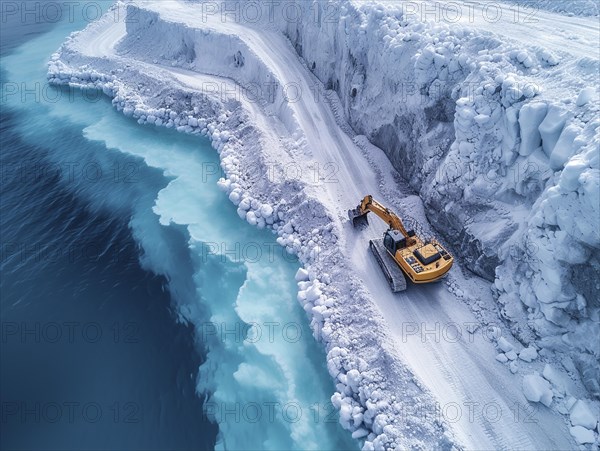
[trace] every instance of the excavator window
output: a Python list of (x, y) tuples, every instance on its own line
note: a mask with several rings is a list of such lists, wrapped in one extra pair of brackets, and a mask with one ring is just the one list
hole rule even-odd
[(395, 230), (391, 230), (386, 233), (384, 239), (384, 245), (390, 253), (395, 254), (396, 251), (405, 247), (406, 247), (406, 239), (399, 231)]
[(394, 240), (392, 237), (389, 233), (386, 233), (384, 240), (384, 245), (388, 251), (389, 251), (393, 254), (396, 252)]

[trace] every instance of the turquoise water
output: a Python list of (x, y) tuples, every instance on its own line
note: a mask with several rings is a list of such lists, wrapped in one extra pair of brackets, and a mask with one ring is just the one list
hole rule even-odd
[[(200, 369), (180, 376), (183, 381), (193, 376), (197, 393), (181, 392), (198, 400), (205, 396), (204, 413), (219, 426), (216, 449), (355, 449), (356, 445), (339, 425), (329, 398), (335, 389), (324, 365), (325, 355), (312, 336), (304, 312), (297, 303), (294, 277), (299, 264), (281, 251), (270, 232), (260, 231), (241, 221), (227, 197), (216, 187), (218, 156), (207, 140), (149, 126), (141, 126), (116, 112), (105, 97), (50, 88), (47, 95), (25, 97), (10, 95), (3, 97), (3, 103), (16, 118), (10, 129), (29, 145), (46, 149), (43, 162), (53, 168), (61, 168), (54, 181), (71, 196), (61, 202), (74, 203), (97, 218), (103, 217), (104, 239), (113, 231), (107, 221), (124, 221), (137, 246), (140, 268), (162, 278), (170, 294), (172, 310), (181, 328), (192, 331)], [(62, 24), (19, 47), (1, 61), (7, 80), (34, 86), (45, 83), (45, 62), (74, 25)], [(171, 432), (200, 428), (207, 443), (196, 445), (200, 448), (212, 448), (214, 433), (201, 414), (187, 409), (188, 419)], [(170, 423), (161, 412), (158, 423), (144, 425), (152, 433)], [(153, 352), (177, 354), (178, 347), (172, 345), (159, 349), (139, 349), (143, 353)], [(142, 399), (138, 402), (150, 405), (167, 401), (160, 394), (157, 399)], [(54, 233), (65, 234), (72, 222), (67, 211), (64, 228)], [(151, 366), (138, 386), (148, 385), (144, 379), (154, 379)], [(87, 274), (92, 281), (104, 268)], [(164, 335), (158, 338), (171, 343), (174, 336)], [(132, 357), (130, 364), (145, 362)], [(24, 297), (16, 302), (28, 303), (28, 296)], [(137, 285), (128, 274), (127, 283)], [(61, 277), (68, 279), (68, 271)]]

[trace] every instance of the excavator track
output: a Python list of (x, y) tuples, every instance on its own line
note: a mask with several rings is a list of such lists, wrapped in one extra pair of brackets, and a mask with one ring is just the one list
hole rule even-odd
[(370, 240), (370, 248), (382, 270), (393, 292), (398, 292), (406, 290), (406, 282), (405, 275), (396, 262), (388, 252), (383, 244), (383, 239)]

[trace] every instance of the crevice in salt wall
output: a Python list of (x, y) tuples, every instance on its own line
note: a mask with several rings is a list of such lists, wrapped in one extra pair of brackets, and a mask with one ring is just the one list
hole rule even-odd
[[(334, 90), (341, 100), (346, 118), (354, 130), (367, 136), (370, 142), (383, 150), (395, 168), (423, 198), (427, 207), (426, 212), (430, 221), (464, 260), (468, 269), (493, 282), (498, 261), (497, 256), (483, 250), (483, 244), (464, 227), (464, 219), (446, 211), (443, 198), (434, 194), (423, 197), (423, 186), (430, 183), (439, 164), (447, 154), (455, 137), (453, 122), (456, 106), (455, 99), (443, 92), (449, 87), (416, 82), (412, 71), (407, 72), (405, 81), (398, 79), (381, 80), (376, 74), (380, 73), (380, 68), (367, 53), (369, 46), (349, 46), (346, 38), (350, 32), (346, 27), (341, 37), (338, 25), (347, 19), (332, 15), (326, 23), (320, 16), (318, 23), (312, 16), (299, 21), (285, 24), (284, 32), (300, 56), (304, 58), (308, 67), (328, 89)], [(363, 104), (394, 102), (398, 97), (422, 104), (388, 109), (382, 107), (375, 128), (371, 119), (364, 117), (371, 113), (363, 108)], [(381, 92), (372, 97), (365, 90), (372, 78), (374, 83), (391, 84), (382, 88)], [(461, 71), (452, 82), (457, 85), (464, 81), (466, 74)], [(422, 151), (424, 146), (433, 151), (435, 165), (427, 161), (431, 155)], [(406, 56), (409, 60), (414, 57), (417, 46), (410, 50), (410, 44)], [(351, 13), (353, 19), (361, 16), (357, 10)], [(344, 55), (341, 61), (335, 59), (335, 55)], [(338, 12), (349, 12), (342, 6)], [(316, 34), (318, 43), (313, 45)], [(302, 11), (313, 11), (310, 7)]]

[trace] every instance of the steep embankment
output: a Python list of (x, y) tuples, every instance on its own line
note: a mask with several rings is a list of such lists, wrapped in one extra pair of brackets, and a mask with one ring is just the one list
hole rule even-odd
[[(285, 70), (279, 65), (267, 66), (245, 41), (235, 35), (186, 26), (188, 20), (203, 25), (185, 6), (170, 2), (174, 17), (163, 17), (154, 9), (132, 5), (127, 8), (129, 16), (136, 20), (114, 21), (117, 8), (123, 13), (124, 4), (118, 4), (103, 18), (69, 39), (49, 63), (49, 78), (52, 83), (69, 85), (86, 89), (100, 89), (113, 98), (113, 106), (141, 122), (209, 136), (220, 155), (224, 178), (220, 184), (238, 208), (239, 217), (261, 228), (270, 228), (279, 235), (278, 242), (301, 260), (307, 269), (298, 273), (299, 300), (310, 318), (314, 334), (323, 343), (327, 353), (327, 367), (337, 386), (332, 402), (340, 412), (342, 424), (369, 448), (417, 447), (450, 449), (454, 441), (441, 417), (399, 416), (403, 412), (418, 412), (436, 404), (434, 398), (398, 357), (384, 319), (343, 256), (340, 239), (343, 220), (318, 199), (325, 193), (334, 196), (345, 189), (336, 183), (327, 184), (322, 178), (330, 175), (308, 155), (307, 139), (298, 124), (298, 118), (308, 111), (306, 104), (292, 105), (277, 88), (267, 98), (261, 90), (255, 97), (241, 92), (231, 78), (241, 83), (278, 83), (274, 70)], [(325, 113), (316, 107), (315, 114), (322, 121)], [(349, 202), (341, 201), (339, 207), (341, 213)], [(300, 64), (293, 52), (287, 52), (295, 63)], [(148, 5), (164, 11), (164, 4)], [(335, 124), (328, 123), (328, 129), (335, 130)], [(355, 193), (347, 194), (356, 203)], [(262, 40), (259, 33), (249, 35)]]
[[(503, 4), (499, 12), (457, 3), (447, 8), (415, 1), (403, 8), (388, 2), (376, 5), (345, 1), (315, 13), (315, 7), (296, 8), (304, 14), (300, 20), (274, 20), (319, 79), (340, 96), (346, 117), (353, 128), (385, 151), (392, 163), (426, 202), (428, 218), (452, 244), (471, 270), (494, 282), (503, 315), (513, 323), (513, 331), (524, 342), (564, 354), (568, 371), (578, 370), (591, 395), (600, 396), (600, 367), (597, 343), (600, 339), (600, 195), (597, 74), (599, 25), (596, 18), (568, 17), (529, 8), (518, 10)], [(272, 14), (277, 19), (286, 14)]]

